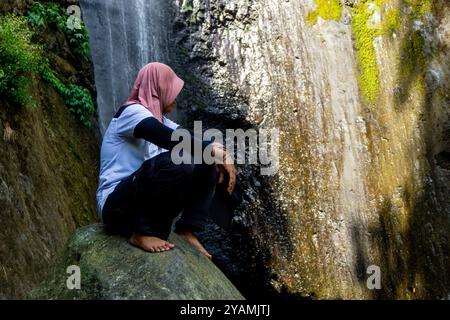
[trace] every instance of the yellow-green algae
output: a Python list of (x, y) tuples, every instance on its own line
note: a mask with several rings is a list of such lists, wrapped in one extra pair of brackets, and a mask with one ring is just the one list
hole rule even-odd
[(309, 12), (306, 19), (308, 24), (312, 25), (316, 24), (319, 16), (325, 20), (334, 20), (338, 21), (340, 19), (342, 12), (342, 8), (339, 0), (315, 0), (317, 9)]
[(375, 49), (373, 43), (374, 38), (381, 33), (379, 29), (373, 28), (368, 24), (369, 18), (373, 15), (374, 11), (369, 9), (369, 1), (365, 1), (354, 8), (352, 24), (352, 29), (354, 36), (356, 49), (357, 49), (360, 72), (359, 78), (360, 88), (363, 95), (369, 102), (373, 102), (376, 98), (379, 92), (379, 74), (376, 57)]
[[(359, 79), (360, 90), (366, 102), (373, 103), (378, 96), (380, 88), (379, 72), (377, 62), (375, 49), (373, 43), (374, 39), (379, 36), (385, 34), (391, 35), (401, 27), (401, 22), (398, 8), (391, 8), (382, 14), (382, 20), (379, 27), (372, 27), (369, 22), (374, 13), (377, 8), (383, 9), (385, 5), (394, 2), (390, 0), (378, 0), (372, 1), (366, 0), (362, 0), (351, 9), (353, 17), (352, 22), (352, 31), (354, 36), (360, 70)], [(420, 34), (416, 33), (402, 43), (406, 57), (401, 57), (402, 62), (405, 66), (402, 73), (404, 78), (413, 73), (412, 69), (414, 65), (421, 65), (423, 41)], [(341, 17), (343, 5), (337, 0), (316, 0), (317, 9), (308, 13), (306, 18), (308, 25), (315, 25), (319, 16), (323, 19), (328, 20), (334, 20), (338, 21)], [(410, 19), (419, 19), (432, 10), (432, 0), (405, 0), (400, 6), (411, 8)]]

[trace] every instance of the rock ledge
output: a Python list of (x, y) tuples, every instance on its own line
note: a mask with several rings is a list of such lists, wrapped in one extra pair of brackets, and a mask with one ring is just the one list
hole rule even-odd
[[(68, 242), (65, 251), (52, 272), (50, 277), (28, 295), (28, 299), (169, 299), (245, 299), (242, 295), (216, 266), (181, 237), (173, 233), (169, 237), (170, 241), (176, 244), (175, 248), (167, 252), (161, 253), (148, 253), (132, 246), (124, 238), (105, 234), (102, 224), (94, 224), (77, 230)], [(67, 268), (73, 265), (78, 266), (80, 271), (80, 289), (68, 289), (67, 282), (73, 273), (68, 273)]]

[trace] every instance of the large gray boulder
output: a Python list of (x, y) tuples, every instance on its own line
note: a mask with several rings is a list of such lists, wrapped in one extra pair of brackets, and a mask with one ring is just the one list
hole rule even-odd
[[(50, 277), (28, 295), (30, 299), (200, 299), (245, 299), (223, 273), (208, 259), (182, 238), (173, 233), (169, 236), (170, 241), (176, 244), (175, 248), (163, 253), (148, 253), (129, 244), (125, 238), (105, 234), (102, 224), (95, 224), (77, 230), (68, 242), (65, 251), (52, 272)], [(67, 284), (68, 278), (74, 275), (72, 268), (68, 270), (68, 266), (79, 266), (80, 274), (80, 288), (69, 289)], [(69, 281), (69, 287), (77, 282)]]

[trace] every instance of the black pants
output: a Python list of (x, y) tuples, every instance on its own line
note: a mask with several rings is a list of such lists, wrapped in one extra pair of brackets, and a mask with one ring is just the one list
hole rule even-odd
[(140, 168), (119, 183), (108, 197), (104, 205), (102, 214), (107, 232), (129, 236), (134, 232), (148, 236), (154, 236), (167, 240), (171, 230), (173, 220), (182, 211), (181, 218), (175, 223), (175, 231), (187, 230), (192, 232), (204, 230), (219, 175), (215, 165), (199, 164), (184, 164), (176, 165), (171, 161), (170, 152), (165, 152), (143, 162)]

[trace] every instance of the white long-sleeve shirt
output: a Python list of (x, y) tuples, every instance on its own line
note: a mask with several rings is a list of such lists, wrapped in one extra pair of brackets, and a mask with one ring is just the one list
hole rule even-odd
[[(134, 129), (139, 122), (148, 117), (153, 117), (152, 113), (142, 105), (138, 104), (133, 104), (125, 108), (118, 118), (113, 118), (105, 132), (102, 143), (100, 157), (100, 162), (99, 185), (96, 193), (98, 216), (102, 222), (102, 210), (105, 202), (108, 196), (120, 181), (139, 169), (143, 162), (167, 150), (147, 141), (143, 139), (138, 139), (133, 136)], [(163, 116), (163, 124), (174, 130), (180, 125)]]

